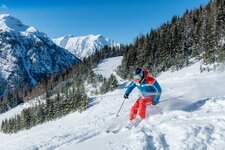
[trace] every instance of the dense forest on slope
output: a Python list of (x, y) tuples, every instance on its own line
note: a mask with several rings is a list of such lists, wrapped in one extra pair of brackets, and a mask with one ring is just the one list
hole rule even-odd
[(225, 0), (215, 0), (210, 2), (205, 6), (200, 6), (200, 8), (191, 10), (192, 11), (186, 10), (182, 17), (174, 16), (171, 21), (163, 24), (157, 29), (152, 29), (148, 34), (137, 37), (134, 43), (126, 47), (122, 64), (119, 69), (118, 73), (124, 78), (128, 77), (131, 67), (138, 67), (136, 66), (147, 68), (155, 75), (163, 71), (170, 69), (174, 70), (178, 70), (184, 67), (189, 65), (192, 57), (196, 60), (202, 60), (204, 64), (221, 63), (225, 61)]
[[(26, 89), (26, 88), (19, 90), (18, 88), (14, 95), (11, 91), (6, 97), (2, 97), (1, 112), (4, 112), (22, 102), (41, 95), (42, 94), (46, 94), (43, 98), (45, 101), (40, 102), (34, 106), (24, 109), (21, 113), (11, 118), (6, 119), (2, 121), (1, 126), (1, 130), (5, 133), (15, 133), (21, 130), (25, 129), (29, 129), (34, 126), (45, 122), (51, 120), (62, 117), (71, 112), (77, 111), (81, 112), (88, 108), (89, 104), (89, 98), (86, 92), (84, 85), (86, 83), (93, 86), (96, 92), (95, 94), (102, 94), (114, 90), (117, 86), (117, 81), (116, 76), (112, 75), (107, 79), (100, 75), (95, 74), (92, 69), (94, 69), (99, 63), (105, 59), (110, 57), (121, 56), (123, 47), (119, 48), (111, 48), (106, 46), (102, 49), (94, 54), (84, 59), (82, 63), (79, 63), (64, 71), (59, 74), (52, 74), (47, 77), (35, 87)], [(95, 86), (96, 84), (100, 84), (100, 86)], [(19, 96), (18, 91), (21, 95)]]
[[(41, 81), (36, 85), (32, 87), (28, 86), (28, 85), (18, 89), (14, 89), (10, 91), (6, 95), (1, 97), (0, 100), (0, 113), (2, 113), (18, 105), (19, 104), (46, 93), (47, 90), (52, 95), (56, 94), (58, 91), (62, 91), (73, 86), (74, 86), (76, 80), (79, 80), (83, 84), (91, 78), (101, 78), (98, 80), (102, 82), (107, 79), (102, 78), (104, 77), (95, 77), (98, 76), (93, 73), (92, 69), (96, 67), (98, 63), (109, 57), (122, 56), (123, 46), (121, 48), (117, 47), (117, 48), (113, 47), (113, 48), (106, 46), (99, 51), (98, 51), (94, 54), (86, 58), (81, 62), (77, 63), (70, 67), (58, 73), (54, 73), (50, 74), (47, 76)], [(92, 82), (96, 82), (98, 81), (92, 80), (90, 81)]]

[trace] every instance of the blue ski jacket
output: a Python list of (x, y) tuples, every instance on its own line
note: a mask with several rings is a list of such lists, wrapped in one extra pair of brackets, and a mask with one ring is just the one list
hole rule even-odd
[(129, 96), (129, 95), (135, 87), (137, 87), (141, 93), (141, 96), (144, 97), (152, 97), (154, 102), (158, 102), (160, 98), (162, 91), (162, 90), (158, 82), (154, 78), (150, 77), (148, 71), (146, 70), (144, 70), (145, 78), (140, 84), (139, 81), (133, 80), (129, 85), (125, 93), (125, 94)]

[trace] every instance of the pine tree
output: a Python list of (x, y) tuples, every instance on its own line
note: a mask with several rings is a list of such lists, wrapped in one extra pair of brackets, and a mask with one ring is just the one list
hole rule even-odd
[(50, 101), (50, 104), (48, 108), (48, 119), (52, 120), (53, 119), (54, 119), (55, 114), (53, 101)]
[(203, 37), (203, 49), (204, 47), (203, 59), (206, 64), (210, 64), (215, 62), (215, 55), (214, 42), (213, 31), (214, 33), (213, 27), (211, 13), (212, 13), (211, 6), (212, 5), (208, 4), (205, 10), (204, 15), (203, 34), (204, 32)]
[(136, 52), (136, 60), (137, 60), (135, 64), (135, 66), (143, 66), (145, 64), (146, 60), (145, 52), (147, 47), (147, 43), (145, 41), (145, 36), (142, 35), (138, 38), (137, 39), (134, 45), (134, 49)]
[(15, 133), (21, 129), (22, 127), (22, 119), (20, 115), (16, 115), (15, 122), (16, 123), (15, 132), (13, 133)]
[(179, 70), (182, 66), (182, 58), (181, 43), (181, 27), (178, 25), (182, 25), (179, 22), (178, 17), (176, 21), (174, 21), (175, 23), (172, 28), (172, 41), (171, 45), (172, 49), (172, 53), (173, 65), (174, 69)]
[(6, 123), (4, 119), (1, 124), (1, 131), (5, 132), (5, 125)]
[(54, 114), (58, 116), (61, 116), (60, 110), (61, 108), (60, 107), (61, 103), (60, 105), (61, 99), (60, 92), (57, 92), (57, 94), (54, 101)]
[(50, 105), (50, 100), (51, 102), (50, 98), (50, 94), (48, 90), (46, 92), (46, 98), (45, 96), (46, 100), (46, 104), (48, 108)]
[(46, 114), (44, 110), (44, 105), (43, 104), (39, 104), (37, 109), (37, 113), (38, 123), (42, 123), (45, 122), (46, 116)]
[(1, 130), (5, 133), (9, 133), (8, 128), (9, 127), (8, 123), (8, 119), (4, 119), (6, 120), (3, 120), (1, 127)]
[(219, 62), (225, 62), (225, 36), (224, 38), (225, 32), (225, 13), (224, 15), (225, 9), (225, 1), (223, 0), (215, 0), (216, 17), (215, 21), (216, 25), (216, 35), (218, 43), (218, 47), (216, 53), (216, 60)]
[(196, 58), (200, 60), (201, 59), (200, 55), (202, 52), (203, 51), (201, 45), (201, 35), (202, 21), (200, 17), (200, 12), (199, 10), (195, 10), (197, 11), (195, 12), (193, 17), (194, 27), (195, 25), (193, 36), (194, 34), (193, 39), (193, 44), (192, 48), (193, 50), (192, 55), (195, 59)]
[(108, 83), (106, 78), (104, 78), (103, 82), (100, 88), (100, 93), (103, 94), (107, 92), (108, 92), (109, 87), (108, 89)]
[(29, 129), (31, 126), (31, 115), (30, 108), (26, 108), (28, 109), (24, 109), (21, 114), (22, 118), (22, 127), (26, 129)]
[(109, 79), (108, 80), (109, 90), (112, 91), (118, 86), (118, 82), (115, 75), (111, 74)]
[(88, 107), (88, 98), (87, 94), (84, 93), (82, 96), (82, 100), (81, 104), (80, 111), (83, 111), (87, 109)]

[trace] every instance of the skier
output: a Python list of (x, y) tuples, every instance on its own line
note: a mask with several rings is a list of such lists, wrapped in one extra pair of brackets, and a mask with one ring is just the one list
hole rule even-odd
[(160, 86), (158, 82), (154, 78), (149, 76), (149, 72), (148, 71), (141, 68), (137, 68), (133, 77), (133, 80), (129, 85), (124, 95), (124, 98), (127, 99), (129, 95), (136, 86), (137, 86), (141, 94), (141, 96), (132, 107), (130, 111), (130, 115), (129, 118), (131, 122), (136, 118), (137, 112), (140, 117), (139, 122), (140, 121), (141, 121), (140, 119), (145, 119), (146, 113), (146, 106), (152, 104), (152, 105), (156, 105), (159, 101), (160, 97), (162, 91)]

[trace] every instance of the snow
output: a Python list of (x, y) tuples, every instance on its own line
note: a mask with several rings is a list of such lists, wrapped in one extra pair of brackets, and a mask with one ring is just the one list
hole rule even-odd
[(99, 50), (105, 46), (114, 47), (118, 47), (121, 45), (110, 39), (100, 35), (92, 35), (92, 34), (90, 35), (76, 37), (72, 35), (70, 35), (58, 38), (53, 40), (57, 45), (68, 50), (70, 52), (75, 55), (79, 58), (82, 59), (89, 56), (95, 52), (97, 50)]
[(19, 19), (16, 18), (9, 14), (0, 14), (0, 29), (8, 31), (12, 30), (10, 31), (25, 32), (34, 32), (38, 31), (33, 27), (30, 27), (23, 24), (22, 23)]
[(44, 96), (42, 95), (40, 96), (35, 98), (25, 103), (23, 103), (12, 109), (11, 110), (0, 115), (0, 122), (1, 122), (6, 118), (14, 117), (16, 115), (21, 113), (23, 109), (30, 108), (28, 107), (33, 107), (38, 104), (41, 103), (45, 103), (45, 100), (43, 100), (43, 97), (45, 97), (45, 94)]
[[(222, 150), (225, 146), (225, 94), (224, 90), (225, 84), (225, 72), (206, 72), (200, 73), (200, 63), (197, 62), (191, 66), (175, 72), (166, 72), (161, 74), (157, 79), (162, 86), (163, 93), (160, 101), (167, 100), (155, 106), (149, 106), (147, 119), (142, 121), (137, 127), (130, 127), (128, 119), (129, 111), (131, 107), (139, 96), (137, 88), (133, 91), (128, 100), (126, 100), (120, 112), (119, 117), (116, 117), (117, 112), (123, 100), (123, 95), (128, 82), (121, 82), (120, 87), (114, 91), (101, 95), (96, 95), (91, 97), (91, 103), (89, 108), (83, 113), (74, 112), (60, 119), (48, 122), (30, 129), (22, 131), (16, 134), (4, 134), (0, 132), (1, 150), (30, 150), (36, 149), (43, 150), (47, 149), (66, 150), (72, 150), (76, 149), (87, 150), (94, 149), (103, 150), (107, 149), (120, 150), (144, 150), (155, 149), (159, 150), (163, 149), (174, 150), (201, 150), (210, 149)], [(104, 61), (95, 71), (104, 75), (108, 77), (111, 66), (118, 66), (116, 63), (121, 63), (121, 57), (116, 57)], [(19, 112), (18, 107), (0, 115), (0, 120), (13, 115)], [(98, 71), (100, 70), (109, 70), (107, 71)]]
[(221, 38), (221, 40), (219, 42), (222, 47), (225, 43), (225, 37)]
[(45, 34), (39, 31), (33, 27), (25, 25), (18, 19), (8, 14), (0, 14), (0, 45), (1, 49), (0, 58), (0, 80), (1, 78), (0, 89), (1, 87), (0, 95), (4, 94), (10, 89), (21, 87), (24, 85), (35, 85), (45, 75), (54, 72), (58, 72), (79, 61), (79, 59), (72, 54), (66, 50), (54, 44), (52, 40)]
[(103, 75), (104, 77), (109, 78), (111, 74), (115, 74), (113, 75), (117, 74), (115, 72), (116, 68), (117, 70), (118, 64), (121, 64), (122, 60), (123, 57), (121, 56), (119, 57), (109, 58), (104, 60), (101, 64), (98, 65), (96, 69), (94, 69), (94, 73)]

